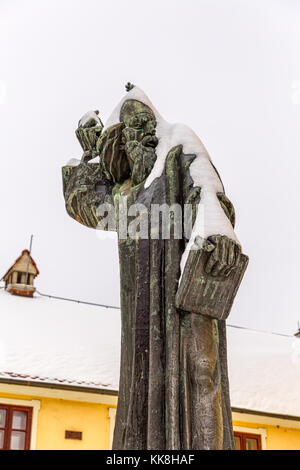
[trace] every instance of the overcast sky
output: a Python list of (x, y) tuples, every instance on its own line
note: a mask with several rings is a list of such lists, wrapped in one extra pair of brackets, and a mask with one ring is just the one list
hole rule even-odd
[(102, 120), (106, 119), (125, 92), (124, 84), (129, 80), (144, 89), (160, 113), (169, 121), (180, 121), (192, 127), (204, 143), (221, 175), (228, 196), (235, 206), (237, 218), (236, 231), (250, 262), (228, 323), (284, 333), (294, 333), (300, 316), (300, 248), (299, 198), (300, 118), (300, 3), (296, 0), (153, 0), (149, 3), (135, 0), (0, 0), (0, 146), (1, 178), (0, 193), (1, 215), (0, 272), (2, 276), (22, 250), (29, 245), (30, 234), (34, 233), (33, 256), (40, 270), (36, 285), (41, 292), (119, 306), (119, 272), (116, 236), (105, 238), (73, 221), (65, 212), (61, 181), (61, 168), (70, 157), (80, 158), (81, 150), (74, 133), (79, 118), (89, 109), (99, 109)]

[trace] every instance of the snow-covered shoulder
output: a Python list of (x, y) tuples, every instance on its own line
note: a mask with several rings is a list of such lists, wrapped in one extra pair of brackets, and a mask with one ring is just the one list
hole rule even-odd
[(178, 145), (182, 145), (184, 154), (191, 154), (196, 156), (190, 167), (190, 174), (193, 181), (194, 187), (201, 186), (201, 200), (195, 223), (191, 235), (190, 240), (182, 257), (181, 266), (182, 273), (184, 268), (189, 252), (197, 236), (204, 238), (217, 234), (224, 235), (233, 240), (239, 243), (232, 226), (221, 206), (217, 197), (217, 193), (225, 192), (222, 183), (211, 161), (209, 154), (200, 139), (190, 127), (180, 123), (169, 123), (161, 116), (151, 102), (147, 95), (139, 87), (135, 87), (125, 95), (116, 107), (107, 122), (105, 128), (120, 122), (120, 114), (121, 108), (124, 102), (129, 99), (135, 99), (142, 102), (151, 108), (155, 115), (157, 122), (156, 133), (159, 141), (156, 151), (157, 157), (154, 166), (145, 183), (145, 188), (149, 187), (155, 179), (160, 177), (164, 170), (166, 158), (170, 150)]
[[(183, 254), (181, 262), (181, 272), (183, 272), (190, 250), (198, 236), (204, 239), (212, 235), (223, 235), (239, 243), (231, 224), (220, 204), (217, 194), (225, 192), (222, 183), (212, 163), (209, 155), (204, 145), (194, 131), (184, 124), (173, 124), (168, 127), (165, 125), (163, 130), (167, 131), (167, 136), (162, 135), (157, 151), (159, 166), (157, 173), (161, 173), (163, 171), (165, 159), (168, 151), (172, 148), (178, 145), (183, 145), (183, 154), (191, 154), (196, 156), (190, 167), (190, 175), (193, 181), (194, 187), (201, 187), (201, 200), (199, 204), (196, 219), (192, 231), (190, 239)], [(155, 167), (145, 183), (149, 186), (158, 174), (154, 174)]]
[[(71, 158), (66, 164), (66, 166), (70, 166), (75, 167), (82, 163), (82, 160), (74, 158)], [(99, 163), (100, 161), (100, 160), (99, 156), (97, 156), (87, 162), (88, 164)]]
[(68, 160), (66, 164), (66, 166), (71, 166), (75, 167), (79, 165), (81, 162), (81, 160), (80, 159), (72, 158)]

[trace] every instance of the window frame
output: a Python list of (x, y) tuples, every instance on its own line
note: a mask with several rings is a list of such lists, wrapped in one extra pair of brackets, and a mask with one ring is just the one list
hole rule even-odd
[(239, 450), (247, 450), (246, 447), (246, 439), (251, 439), (256, 441), (257, 443), (257, 449), (252, 449), (255, 450), (262, 450), (261, 436), (258, 434), (252, 434), (243, 432), (239, 432), (235, 431), (234, 433), (234, 437), (238, 437), (240, 440), (241, 445), (241, 449)]
[(30, 436), (30, 450), (36, 450), (37, 440), (38, 414), (41, 406), (40, 400), (34, 399), (23, 399), (0, 397), (0, 404), (4, 406), (6, 405), (10, 405), (15, 407), (19, 406), (24, 408), (28, 407), (32, 408), (32, 420)]
[[(33, 408), (29, 406), (22, 406), (18, 405), (1, 403), (1, 398), (0, 400), (0, 409), (6, 410), (6, 414), (5, 427), (0, 429), (4, 431), (4, 437), (3, 448), (0, 450), (13, 450), (10, 447), (12, 433), (13, 431), (22, 432), (25, 434), (25, 441), (23, 450), (30, 450), (31, 432), (32, 426), (32, 422)], [(16, 429), (12, 428), (13, 419), (13, 415), (15, 411), (21, 411), (27, 413), (26, 423), (26, 427), (24, 430)]]
[(266, 444), (267, 432), (265, 428), (257, 428), (238, 426), (234, 425), (233, 428), (235, 437), (236, 435), (240, 437), (242, 435), (243, 438), (246, 437), (258, 439), (258, 443), (259, 443), (257, 451), (258, 450), (265, 450), (267, 449)]

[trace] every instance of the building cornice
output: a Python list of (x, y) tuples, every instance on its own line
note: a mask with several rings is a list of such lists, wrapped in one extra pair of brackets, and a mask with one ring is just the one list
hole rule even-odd
[(46, 397), (59, 398), (78, 401), (83, 401), (112, 404), (110, 405), (116, 405), (117, 401), (118, 392), (115, 390), (104, 389), (79, 385), (61, 384), (25, 380), (9, 378), (0, 378), (0, 393), (10, 393), (34, 396), (37, 397)]

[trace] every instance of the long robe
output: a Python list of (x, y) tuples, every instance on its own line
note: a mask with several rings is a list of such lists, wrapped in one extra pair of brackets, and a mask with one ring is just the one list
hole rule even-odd
[[(119, 240), (120, 275), (121, 279), (121, 357), (119, 395), (113, 443), (113, 449), (230, 449), (234, 448), (229, 395), (226, 350), (226, 335), (225, 322), (198, 314), (178, 310), (175, 306), (175, 297), (180, 276), (180, 261), (188, 240), (171, 238), (163, 239), (160, 232), (158, 239), (136, 239), (128, 238)], [(65, 195), (68, 211), (76, 220), (81, 221), (80, 213), (84, 208), (81, 194), (92, 192), (91, 201), (108, 200), (113, 192), (116, 210), (119, 211), (119, 195), (126, 194), (129, 206), (133, 203), (140, 203), (149, 208), (153, 204), (182, 204), (193, 201), (194, 210), (201, 198), (201, 188), (194, 187), (189, 172), (189, 166), (196, 156), (183, 154), (181, 145), (169, 150), (163, 174), (154, 180), (147, 189), (143, 183), (127, 190), (117, 185), (113, 188), (97, 170), (84, 170), (89, 164), (82, 164), (71, 170), (66, 170)], [(233, 222), (233, 209), (225, 195), (219, 194), (220, 203), (227, 216)], [(151, 230), (151, 222), (149, 218), (149, 233)], [(83, 177), (90, 171), (88, 178)], [(91, 178), (93, 171), (96, 176)]]

